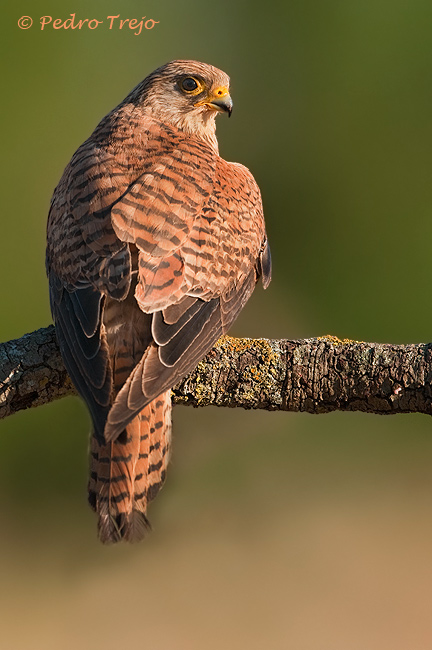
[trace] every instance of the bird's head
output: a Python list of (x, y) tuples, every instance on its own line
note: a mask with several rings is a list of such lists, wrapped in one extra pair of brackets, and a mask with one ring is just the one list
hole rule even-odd
[(166, 64), (151, 73), (135, 90), (139, 90), (137, 97), (147, 113), (160, 120), (178, 128), (188, 133), (211, 141), (215, 140), (215, 117), (220, 113), (231, 115), (233, 104), (229, 91), (229, 77), (222, 71), (210, 65), (190, 60), (177, 60)]

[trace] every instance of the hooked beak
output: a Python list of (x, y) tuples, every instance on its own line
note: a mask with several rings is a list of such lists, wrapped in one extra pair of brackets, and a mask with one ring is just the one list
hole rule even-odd
[(226, 87), (217, 88), (206, 97), (193, 105), (196, 107), (207, 106), (211, 109), (215, 110), (219, 112), (227, 112), (230, 118), (232, 112), (233, 106), (233, 102), (228, 90)]

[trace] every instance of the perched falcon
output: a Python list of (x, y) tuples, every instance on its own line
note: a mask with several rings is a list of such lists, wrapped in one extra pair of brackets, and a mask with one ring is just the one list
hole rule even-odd
[(259, 189), (247, 167), (220, 159), (215, 130), (215, 116), (232, 111), (228, 76), (213, 66), (194, 61), (177, 60), (162, 66), (145, 78), (99, 125), (74, 154), (54, 192), (47, 225), (47, 265), (51, 307), (62, 357), (76, 388), (87, 403), (93, 423), (89, 501), (99, 517), (99, 538), (104, 542), (140, 539), (148, 528), (147, 505), (157, 494), (165, 478), (171, 442), (171, 388), (195, 367), (236, 318), (250, 296), (260, 275), (265, 288), (270, 283), (270, 256)]

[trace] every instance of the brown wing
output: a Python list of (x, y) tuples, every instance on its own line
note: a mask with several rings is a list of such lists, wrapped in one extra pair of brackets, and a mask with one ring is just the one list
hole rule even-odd
[[(153, 314), (152, 331), (153, 341), (119, 393), (109, 414), (105, 431), (107, 439), (115, 439), (125, 426), (145, 405), (188, 373), (211, 348), (222, 333), (226, 332), (252, 293), (264, 258), (267, 281), (270, 273), (268, 247), (266, 240), (259, 189), (249, 171), (241, 165), (230, 164), (217, 157), (213, 191), (199, 213), (195, 217), (187, 235), (174, 247), (172, 238), (163, 248), (145, 235), (151, 229), (152, 217), (142, 223), (139, 217), (140, 206), (145, 203), (145, 195), (136, 191), (133, 206), (128, 203), (125, 211), (120, 200), (113, 211), (113, 224), (120, 237), (133, 242), (138, 248), (138, 280), (135, 295), (141, 310)], [(132, 211), (134, 215), (133, 223), (128, 227), (128, 220)]]
[[(149, 118), (135, 117), (132, 108), (125, 106), (122, 115), (110, 115), (74, 156), (54, 194), (48, 226), (47, 266), (49, 271), (52, 311), (59, 333), (59, 342), (67, 367), (76, 386), (88, 403), (99, 439), (114, 439), (144, 406), (192, 369), (231, 323), (252, 292), (265, 236), (259, 191), (250, 173), (241, 166), (223, 162), (203, 141), (187, 138), (180, 132)], [(113, 392), (112, 370), (117, 363), (106, 337), (103, 313), (104, 296), (123, 301), (129, 292), (132, 283), (139, 308), (153, 316), (142, 315), (142, 341), (152, 341), (147, 347), (137, 345), (131, 353), (130, 366), (135, 368), (115, 399), (106, 427), (105, 422)]]

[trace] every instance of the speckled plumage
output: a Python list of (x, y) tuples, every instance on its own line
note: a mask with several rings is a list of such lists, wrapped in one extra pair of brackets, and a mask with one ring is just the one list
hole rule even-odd
[[(248, 169), (219, 158), (214, 119), (218, 111), (231, 109), (228, 77), (217, 68), (193, 61), (173, 61), (152, 73), (115, 109), (102, 120), (88, 140), (75, 152), (53, 195), (47, 229), (47, 267), (52, 311), (61, 352), (72, 379), (89, 407), (94, 427), (91, 449), (90, 503), (99, 515), (99, 535), (103, 542), (140, 539), (148, 525), (145, 509), (164, 481), (171, 440), (171, 411), (170, 388), (196, 365), (221, 335), (226, 332), (250, 296), (260, 274), (266, 287), (270, 279), (270, 262), (259, 189)], [(198, 89), (192, 97), (182, 87), (182, 79), (190, 76), (198, 81)]]

